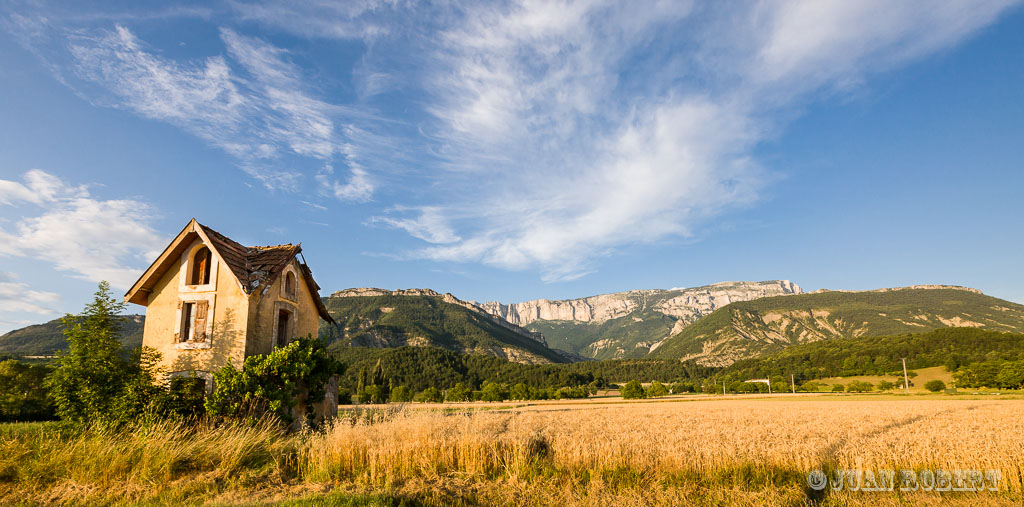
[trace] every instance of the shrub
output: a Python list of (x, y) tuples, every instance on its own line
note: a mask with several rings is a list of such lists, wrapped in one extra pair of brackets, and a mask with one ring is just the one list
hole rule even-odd
[(856, 393), (870, 392), (874, 389), (874, 385), (868, 382), (854, 380), (849, 383), (846, 388), (846, 392), (858, 392)]
[[(340, 374), (344, 369), (327, 351), (322, 341), (310, 337), (297, 339), (282, 347), (275, 348), (270, 354), (251, 356), (245, 359), (242, 370), (237, 370), (230, 363), (214, 373), (215, 390), (206, 400), (205, 405), (207, 412), (214, 416), (259, 418), (264, 414), (274, 414), (287, 424), (293, 421), (292, 409), (300, 399), (317, 400), (324, 399), (326, 385), (332, 376)], [(310, 422), (313, 415), (313, 404), (306, 404), (305, 418)]]
[(500, 402), (509, 397), (508, 394), (504, 388), (499, 384), (492, 382), (485, 382), (481, 390), (480, 399), (483, 401), (496, 402)]
[(523, 383), (519, 383), (514, 385), (510, 391), (509, 398), (512, 400), (527, 400), (532, 398), (529, 388)]
[(412, 401), (413, 395), (412, 391), (408, 387), (404, 386), (398, 386), (391, 391), (391, 396), (390, 401), (397, 403), (403, 403)]
[(460, 382), (446, 392), (445, 397), (445, 401), (450, 402), (456, 402), (471, 401), (472, 391)]
[(877, 387), (879, 391), (887, 391), (891, 390), (895, 388), (895, 384), (891, 382), (884, 380), (878, 382)]
[(187, 418), (198, 418), (205, 414), (205, 406), (206, 388), (204, 379), (194, 376), (177, 376), (171, 377), (167, 392), (159, 397), (155, 405), (158, 413), (162, 415), (174, 415)]
[(925, 383), (924, 388), (931, 392), (936, 392), (945, 391), (946, 387), (945, 383), (941, 380), (935, 379), (936, 380), (931, 380)]
[(697, 388), (692, 382), (677, 382), (672, 384), (670, 390), (672, 394), (691, 393), (696, 392)]
[(653, 381), (645, 393), (647, 397), (660, 397), (668, 395), (669, 393), (667, 389), (664, 385), (657, 381)]
[(631, 380), (622, 388), (621, 393), (623, 399), (641, 399), (645, 397), (645, 393), (641, 384), (636, 380)]
[(428, 403), (441, 403), (443, 400), (443, 395), (437, 388), (433, 387), (429, 387), (421, 393), (421, 401)]
[(832, 388), (832, 392), (843, 392), (846, 390), (846, 386), (842, 384), (834, 384)]
[(55, 418), (54, 406), (48, 395), (43, 381), (52, 370), (47, 366), (38, 366), (12, 359), (0, 361), (0, 421), (27, 421), (46, 420)]
[(340, 388), (338, 392), (338, 405), (352, 405), (352, 394), (350, 390), (346, 388)]

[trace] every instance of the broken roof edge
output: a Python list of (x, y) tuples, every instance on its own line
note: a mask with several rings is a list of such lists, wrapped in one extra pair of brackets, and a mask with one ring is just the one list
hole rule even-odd
[[(320, 287), (313, 278), (311, 270), (305, 262), (300, 262), (297, 258), (302, 251), (301, 243), (250, 247), (245, 246), (206, 225), (201, 224), (193, 217), (165, 248), (157, 258), (141, 275), (124, 296), (126, 302), (147, 306), (151, 287), (146, 289), (146, 282), (155, 277), (162, 276), (173, 259), (171, 254), (179, 249), (189, 233), (195, 233), (217, 258), (228, 267), (243, 294), (251, 296), (255, 288), (251, 286), (250, 276), (253, 271), (250, 261), (253, 254), (270, 250), (290, 250), (285, 258), (274, 265), (266, 284), (271, 286), (280, 275), (284, 268), (294, 259), (299, 266), (320, 317), (331, 324), (336, 323), (328, 312), (319, 293)], [(227, 250), (231, 250), (232, 255), (226, 257)], [(218, 246), (224, 247), (225, 253)]]

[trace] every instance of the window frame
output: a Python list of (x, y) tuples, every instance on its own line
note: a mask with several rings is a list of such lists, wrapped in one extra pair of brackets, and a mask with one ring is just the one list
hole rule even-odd
[[(201, 239), (197, 239), (183, 252), (180, 258), (179, 273), (179, 280), (178, 289), (179, 293), (189, 293), (210, 292), (217, 291), (219, 267), (219, 260), (218, 256), (210, 246), (204, 243)], [(197, 285), (189, 284), (194, 265), (195, 257), (203, 247), (207, 248), (210, 253), (210, 261), (208, 269), (210, 277), (209, 283)]]
[[(179, 294), (179, 298), (174, 331), (174, 349), (204, 349), (211, 348), (214, 337), (214, 323), (216, 294), (207, 293), (205, 294)], [(207, 301), (207, 311), (204, 340), (200, 342), (194, 341), (195, 317), (199, 301)], [(192, 337), (182, 337), (181, 334), (185, 326), (185, 308), (191, 304), (189, 319)]]
[[(270, 345), (272, 350), (280, 346), (286, 345), (295, 337), (295, 331), (299, 321), (300, 313), (298, 306), (289, 301), (280, 300), (275, 302), (273, 310), (273, 325)], [(279, 322), (281, 311), (286, 311), (289, 315), (287, 324), (286, 335), (292, 335), (285, 339), (289, 341), (282, 342), (279, 336)]]
[[(298, 298), (299, 283), (299, 279), (297, 271), (294, 265), (294, 260), (282, 270), (280, 277), (280, 289), (281, 297), (293, 302), (297, 302)], [(292, 291), (287, 291), (287, 279), (290, 274), (293, 278)]]

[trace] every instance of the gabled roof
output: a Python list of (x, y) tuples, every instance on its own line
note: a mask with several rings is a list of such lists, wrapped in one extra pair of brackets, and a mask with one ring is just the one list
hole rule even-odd
[[(244, 246), (216, 231), (199, 223), (193, 218), (168, 246), (125, 295), (125, 301), (145, 306), (148, 302), (148, 295), (159, 279), (175, 262), (196, 237), (202, 240), (211, 250), (228, 268), (245, 294), (251, 294), (260, 288), (273, 284), (277, 277), (284, 269), (301, 251), (301, 245), (286, 244), (282, 245), (249, 247)], [(334, 322), (323, 303), (318, 293), (320, 288), (313, 279), (311, 272), (305, 263), (300, 262), (301, 271), (321, 317), (328, 322)]]

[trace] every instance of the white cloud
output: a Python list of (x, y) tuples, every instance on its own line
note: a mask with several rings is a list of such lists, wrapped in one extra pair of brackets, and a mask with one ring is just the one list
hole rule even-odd
[[(76, 75), (111, 95), (106, 102), (149, 118), (173, 124), (224, 150), (238, 159), (240, 168), (268, 189), (295, 192), (301, 188), (303, 172), (282, 167), (284, 157), (293, 156), (328, 163), (337, 156), (350, 162), (348, 144), (335, 124), (335, 117), (368, 120), (373, 116), (360, 109), (335, 105), (312, 97), (299, 69), (288, 60), (288, 52), (259, 39), (242, 35), (230, 29), (220, 31), (229, 59), (221, 55), (185, 62), (164, 57), (156, 50), (149, 48), (124, 26), (116, 26), (113, 30), (94, 35), (79, 34), (70, 36), (68, 45)], [(327, 183), (340, 190), (334, 193), (341, 200), (366, 200), (374, 189), (364, 167), (352, 162), (352, 173), (347, 184), (332, 180)]]
[(86, 187), (70, 187), (55, 176), (37, 169), (33, 169), (24, 174), (24, 183), (6, 180), (0, 180), (0, 204), (11, 205), (21, 201), (37, 204), (55, 200), (59, 195), (76, 196), (83, 196), (87, 195)]
[(955, 44), (981, 27), (988, 25), (1014, 1), (1002, 0), (981, 3), (960, 1), (936, 3), (916, 1), (894, 2), (871, 0), (852, 2), (832, 0), (808, 2), (784, 2), (763, 4), (755, 16), (754, 33), (759, 34), (750, 69), (751, 77), (764, 82), (775, 81), (805, 89), (831, 82), (859, 81), (865, 71), (895, 65)]
[[(424, 241), (437, 244), (452, 243), (461, 240), (448, 224), (437, 208), (424, 207), (413, 211), (419, 211), (419, 216), (415, 218), (397, 218), (378, 216), (370, 219), (369, 224), (380, 224), (390, 227), (404, 230), (415, 237)], [(400, 212), (406, 210), (399, 208), (394, 211)]]
[(38, 314), (52, 314), (57, 312), (48, 306), (44, 306), (59, 301), (60, 297), (57, 293), (31, 290), (28, 284), (14, 281), (18, 278), (12, 273), (0, 272), (0, 308), (4, 313), (17, 312), (22, 312)]
[[(380, 187), (397, 182), (399, 201), (366, 224), (392, 227), (431, 244), (407, 255), (438, 260), (480, 262), (511, 269), (540, 269), (546, 280), (572, 279), (594, 270), (594, 260), (621, 247), (694, 235), (706, 222), (729, 211), (755, 204), (772, 176), (753, 156), (755, 146), (777, 135), (792, 116), (825, 93), (845, 93), (875, 74), (952, 46), (994, 21), (1012, 2), (903, 2), (830, 0), (759, 2), (739, 8), (734, 3), (658, 1), (643, 4), (613, 0), (514, 0), (510, 2), (425, 4), (379, 1), (285, 3), (269, 1), (232, 2), (237, 23), (219, 31), (226, 53), (193, 60), (172, 59), (147, 46), (124, 26), (98, 35), (95, 30), (64, 30), (79, 77), (113, 94), (113, 104), (182, 128), (236, 156), (245, 172), (268, 188), (301, 191), (311, 166), (319, 194), (347, 202), (371, 202)], [(394, 122), (386, 122), (364, 106), (341, 106), (317, 98), (319, 87), (297, 63), (313, 53), (298, 55), (242, 32), (253, 23), (299, 36), (334, 40), (320, 47), (358, 47), (349, 85), (359, 100), (380, 99)], [(31, 41), (59, 29), (56, 20), (19, 18), (16, 23)], [(41, 192), (28, 184), (0, 185), (0, 202), (31, 201)], [(389, 180), (384, 168), (403, 173)]]
[[(26, 188), (32, 188), (33, 181), (48, 182), (43, 188), (54, 189), (52, 193), (35, 193), (34, 196), (43, 196), (38, 201), (24, 200), (41, 205), (40, 214), (33, 216), (24, 216), (11, 227), (0, 228), (0, 256), (13, 256), (45, 260), (53, 263), (58, 270), (70, 272), (75, 278), (96, 282), (107, 279), (115, 288), (127, 289), (142, 272), (136, 266), (143, 266), (157, 256), (165, 240), (150, 227), (150, 209), (143, 203), (132, 200), (101, 200), (90, 197), (83, 187), (72, 187), (50, 174), (36, 170), (25, 174)], [(13, 182), (0, 180), (0, 187), (10, 188)]]
[(231, 2), (241, 19), (256, 22), (306, 36), (311, 37), (337, 39), (372, 39), (388, 33), (387, 25), (368, 19), (368, 15), (396, 3), (395, 1), (361, 0), (349, 0), (344, 2), (326, 1), (289, 2), (278, 1)]
[(521, 0), (506, 6), (473, 8), (444, 37), (444, 45), (430, 62), (435, 68), (430, 84), (438, 133), (450, 171), (437, 178), (456, 190), (423, 208), (431, 212), (429, 221), (406, 220), (390, 223), (419, 238), (432, 238), (435, 230), (448, 230), (460, 240), (421, 249), (412, 255), (438, 260), (482, 262), (512, 269), (540, 267), (546, 280), (570, 279), (590, 271), (593, 259), (622, 246), (690, 235), (698, 225), (727, 210), (755, 203), (770, 176), (752, 158), (752, 149), (779, 129), (778, 119), (803, 106), (811, 92), (849, 88), (871, 74), (953, 45), (996, 18), (1009, 2), (979, 4), (968, 2), (765, 2), (739, 16), (733, 6), (666, 3), (639, 9), (627, 2)]

